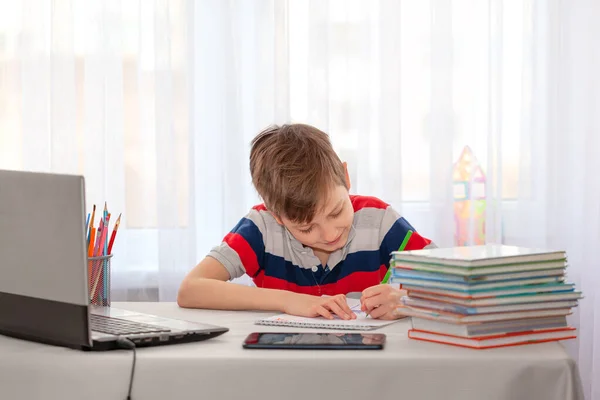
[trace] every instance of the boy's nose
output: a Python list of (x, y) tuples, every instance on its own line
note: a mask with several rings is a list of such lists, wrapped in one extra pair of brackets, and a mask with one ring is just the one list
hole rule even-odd
[(324, 235), (324, 240), (327, 242), (331, 242), (337, 239), (339, 233), (338, 233), (337, 229), (330, 229), (326, 231)]

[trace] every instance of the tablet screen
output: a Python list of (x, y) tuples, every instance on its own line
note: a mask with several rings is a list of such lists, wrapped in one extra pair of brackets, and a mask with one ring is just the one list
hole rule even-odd
[(332, 333), (328, 332), (324, 333), (306, 332), (256, 332), (249, 335), (244, 342), (244, 347), (249, 348), (308, 348), (313, 349), (317, 348), (356, 349), (382, 349), (386, 338), (384, 334), (361, 333)]

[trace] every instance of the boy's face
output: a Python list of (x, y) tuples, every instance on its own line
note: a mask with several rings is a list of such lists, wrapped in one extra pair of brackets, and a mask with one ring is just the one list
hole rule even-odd
[(322, 211), (318, 212), (310, 223), (301, 223), (293, 222), (284, 217), (281, 218), (281, 222), (292, 234), (296, 239), (304, 245), (316, 250), (327, 252), (332, 252), (341, 248), (346, 244), (353, 221), (354, 213), (348, 190), (343, 186), (336, 186), (328, 195), (324, 205), (318, 208)]

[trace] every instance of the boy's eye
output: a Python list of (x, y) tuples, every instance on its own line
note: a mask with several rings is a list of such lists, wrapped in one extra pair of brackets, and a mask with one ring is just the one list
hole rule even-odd
[(313, 227), (312, 226), (307, 229), (299, 229), (300, 232), (304, 234), (306, 234), (310, 233), (313, 229)]
[(339, 217), (344, 210), (345, 206), (343, 206), (334, 214), (330, 214), (330, 218), (335, 218)]

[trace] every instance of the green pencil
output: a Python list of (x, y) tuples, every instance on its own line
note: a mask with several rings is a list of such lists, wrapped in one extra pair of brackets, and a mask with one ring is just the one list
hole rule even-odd
[[(408, 230), (398, 250), (399, 251), (404, 251), (405, 248), (412, 234), (412, 230)], [(391, 275), (392, 268), (391, 265), (388, 269), (388, 270), (381, 283), (384, 284), (388, 283), (389, 279)]]
[[(405, 248), (413, 232), (412, 230), (408, 230), (398, 250), (399, 251), (403, 251)], [(382, 284), (387, 284), (391, 275), (392, 268), (390, 264), (390, 266), (381, 283)], [(368, 313), (366, 313), (367, 318), (368, 317)]]

